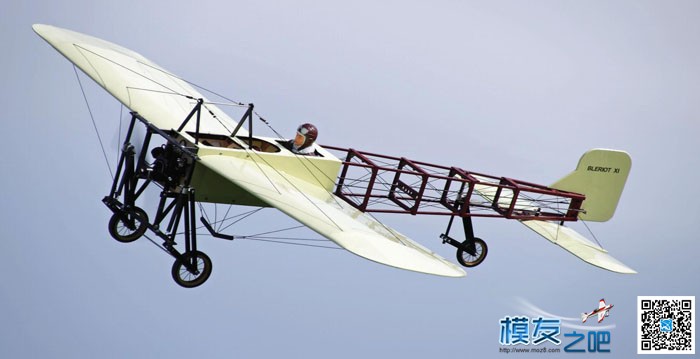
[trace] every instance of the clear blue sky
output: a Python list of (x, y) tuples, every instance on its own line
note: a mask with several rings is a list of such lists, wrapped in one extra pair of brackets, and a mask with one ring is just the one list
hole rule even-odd
[[(692, 1), (430, 1), (277, 2), (261, 1), (126, 1), (112, 2), (76, 1), (16, 1), (5, 5), (0, 18), (3, 129), (0, 186), (0, 273), (0, 357), (148, 358), (169, 356), (354, 358), (359, 357), (492, 357), (498, 354), (498, 320), (504, 316), (523, 314), (522, 299), (563, 318), (593, 309), (601, 297), (616, 306), (605, 323), (612, 324), (612, 349), (615, 357), (631, 357), (636, 351), (636, 296), (641, 295), (698, 295), (700, 205), (700, 119), (700, 3)], [(630, 277), (589, 266), (517, 223), (500, 220), (476, 220), (477, 235), (489, 243), (489, 258), (462, 279), (446, 279), (402, 271), (364, 261), (346, 252), (249, 242), (202, 239), (200, 246), (215, 262), (210, 280), (197, 290), (180, 289), (170, 278), (171, 259), (144, 240), (127, 246), (110, 239), (106, 226), (110, 213), (99, 200), (109, 191), (110, 179), (71, 65), (30, 30), (33, 23), (46, 23), (94, 35), (135, 50), (174, 73), (244, 102), (252, 102), (279, 132), (291, 134), (299, 123), (309, 121), (319, 125), (321, 143), (364, 149), (547, 184), (573, 170), (581, 154), (594, 146), (627, 150), (633, 158), (632, 172), (614, 219), (590, 227), (612, 255), (640, 273)], [(388, 224), (452, 260), (455, 252), (437, 239), (447, 223), (444, 218), (381, 217)], [(120, 105), (93, 84), (85, 87), (99, 127), (115, 159)], [(271, 209), (238, 228), (244, 234), (291, 223)]]

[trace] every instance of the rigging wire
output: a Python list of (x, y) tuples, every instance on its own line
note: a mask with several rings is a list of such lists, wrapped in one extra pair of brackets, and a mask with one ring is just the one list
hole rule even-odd
[[(219, 103), (213, 103), (209, 102), (209, 104), (212, 104), (228, 106), (237, 106), (241, 107), (246, 106), (243, 102), (233, 100), (216, 92), (183, 78), (162, 69), (140, 61), (136, 61), (140, 64), (146, 66), (162, 73), (170, 77), (177, 79), (197, 88), (230, 102), (229, 104)], [(212, 116), (214, 118), (222, 125), (227, 132), (232, 132), (213, 112), (208, 106), (206, 101), (203, 105)], [(194, 99), (192, 96), (185, 96), (189, 98)]]
[[(308, 166), (304, 163), (304, 159), (317, 169), (319, 173), (323, 174), (324, 177), (330, 181), (335, 184), (335, 179), (331, 178), (314, 163), (304, 156), (294, 153), (295, 157), (305, 168), (308, 173), (314, 178), (321, 188), (325, 190), (336, 203), (338, 207), (342, 207), (337, 198), (333, 196), (332, 192), (328, 191), (324, 185), (321, 181)], [(282, 135), (273, 128), (271, 124), (256, 111), (253, 111), (257, 118), (267, 126), (279, 139), (283, 139)], [(325, 212), (314, 203), (309, 200), (312, 204), (320, 210), (331, 222), (335, 223)], [(284, 175), (278, 171), (277, 171), (282, 177), (286, 179)], [(261, 158), (262, 160), (267, 163), (268, 162)]]
[[(338, 247), (333, 247), (310, 244), (285, 242), (281, 240), (304, 241), (329, 241), (324, 239), (316, 239), (285, 237), (264, 237), (263, 235), (304, 227), (302, 225), (288, 228), (245, 236), (236, 237), (238, 238), (273, 243), (331, 249), (342, 249)], [(87, 49), (80, 48), (115, 64), (147, 80), (168, 90), (164, 91), (152, 89), (132, 87), (127, 87), (127, 91), (134, 90), (182, 96), (188, 98), (193, 99), (193, 97), (182, 93), (177, 92), (161, 83), (134, 71), (118, 63), (108, 59)], [(114, 174), (108, 159), (105, 148), (84, 89), (75, 65), (73, 67), (84, 99), (108, 169), (111, 177), (114, 181)], [(219, 231), (224, 230), (244, 219), (258, 212), (261, 208), (227, 219), (231, 206), (226, 213), (225, 218), (220, 221), (216, 221), (216, 216), (214, 224), (219, 224)], [(232, 100), (222, 95), (186, 80), (168, 73), (160, 69), (147, 64), (142, 64), (165, 73), (170, 76), (177, 78), (187, 83), (226, 100), (231, 102), (231, 104), (219, 104), (222, 105), (245, 106), (243, 103)], [(169, 254), (168, 250), (144, 233), (144, 237), (160, 249)], [(257, 117), (271, 129), (280, 139), (283, 138), (266, 120), (256, 113)], [(226, 130), (230, 131), (226, 125), (205, 105), (204, 106), (209, 112)], [(121, 140), (122, 124), (122, 120), (124, 105), (120, 107), (119, 137)], [(209, 220), (209, 217), (200, 202), (199, 207), (204, 216)], [(224, 222), (237, 217), (242, 217), (231, 223), (224, 226)], [(117, 143), (118, 156), (121, 149), (121, 143)], [(302, 162), (307, 171), (312, 171)], [(323, 210), (320, 211), (327, 216)], [(204, 228), (200, 226), (196, 229)]]
[(243, 239), (253, 238), (264, 239), (280, 239), (294, 241), (298, 241), (319, 242), (328, 242), (328, 240), (326, 239), (311, 238), (295, 237), (291, 237), (269, 236), (240, 236), (236, 238)]
[[(342, 249), (335, 247), (330, 247), (299, 243), (292, 243), (280, 241), (280, 239), (293, 240), (324, 241), (319, 240), (299, 238), (277, 237), (262, 237), (264, 235), (302, 227), (304, 226), (298, 226), (279, 230), (244, 236), (239, 236), (235, 238), (283, 244), (335, 249)], [(245, 106), (243, 103), (232, 100), (222, 95), (184, 79), (169, 73), (159, 68), (140, 62), (139, 63), (162, 72), (207, 92), (231, 102), (231, 104), (207, 102), (204, 106), (209, 112), (227, 131), (228, 127), (205, 105), (207, 104), (231, 106)], [(110, 175), (114, 180), (114, 175), (109, 161), (107, 157), (106, 151), (81, 81), (75, 65), (74, 70), (97, 136)], [(171, 92), (150, 89), (130, 87), (127, 89), (134, 90), (149, 91), (159, 93), (183, 96), (192, 99), (194, 98), (185, 94), (176, 92), (162, 84), (115, 62), (104, 58), (158, 85), (171, 91)], [(215, 213), (215, 221), (211, 222), (206, 212), (200, 202), (200, 210), (211, 224), (218, 224), (219, 230), (224, 230), (253, 214), (257, 213), (261, 208), (250, 212), (246, 214), (241, 218), (223, 227), (225, 222), (228, 221), (228, 210), (222, 221), (217, 221), (217, 216)], [(325, 189), (322, 182), (313, 171), (304, 161), (308, 161), (322, 175), (332, 182), (336, 180), (330, 177), (313, 162), (302, 156), (295, 156), (305, 168), (312, 177)], [(524, 199), (533, 200), (542, 203), (548, 203), (556, 207), (557, 212), (561, 211), (558, 206), (564, 204), (556, 199), (552, 199), (546, 200), (541, 198), (529, 198), (523, 195)], [(265, 124), (278, 138), (283, 139), (282, 135), (274, 129), (270, 123), (257, 112), (253, 111), (259, 120)], [(401, 239), (393, 230), (376, 219), (372, 213), (367, 212), (367, 214), (383, 227), (398, 240), (403, 243)], [(441, 192), (435, 185), (436, 179), (424, 182), (428, 191)], [(603, 247), (585, 221), (581, 220), (586, 228), (599, 246)], [(384, 191), (388, 190), (388, 183), (378, 175), (378, 183), (385, 187)], [(120, 109), (120, 113), (119, 134), (121, 139), (122, 124), (121, 121), (124, 106), (122, 105)], [(365, 182), (366, 175), (351, 183), (346, 187), (350, 187), (360, 182)], [(323, 209), (316, 206), (331, 222), (335, 223), (331, 217), (327, 215)], [(166, 252), (169, 252), (150, 238), (146, 236), (147, 239)], [(326, 190), (336, 202), (340, 206), (337, 199), (330, 191)], [(270, 165), (263, 157), (258, 155), (259, 158), (269, 166)], [(273, 170), (277, 171), (279, 175), (286, 179), (284, 175), (271, 166)], [(418, 179), (415, 183), (411, 184), (412, 187), (423, 181)], [(440, 174), (436, 170), (431, 170), (431, 174)], [(300, 189), (299, 191), (305, 198), (306, 196)], [(118, 151), (121, 147), (121, 143), (118, 143)], [(92, 51), (82, 48), (81, 49), (92, 53)], [(310, 202), (315, 205), (311, 199), (307, 197)], [(102, 57), (101, 55), (94, 53), (94, 55)], [(266, 173), (260, 168), (261, 172)], [(215, 212), (218, 210), (215, 206)], [(274, 187), (275, 185), (270, 181)], [(290, 182), (295, 188), (294, 184)]]
[[(136, 90), (140, 91), (158, 93), (162, 94), (171, 95), (181, 96), (187, 98), (191, 100), (196, 100), (195, 97), (170, 91), (164, 91), (145, 88), (133, 87), (126, 86), (127, 90), (131, 95), (131, 90)], [(209, 113), (227, 132), (232, 132), (226, 124), (222, 122), (220, 118), (214, 114), (212, 110), (206, 104), (215, 104), (210, 102), (203, 102), (202, 107), (204, 107)], [(225, 103), (218, 103), (219, 105), (232, 106), (242, 107), (243, 105), (239, 103), (223, 104)]]
[(257, 237), (269, 234), (278, 233), (284, 231), (297, 229), (305, 227), (304, 225), (298, 225), (300, 226), (295, 226), (272, 231), (257, 233), (252, 235), (246, 236), (249, 237)]
[(224, 227), (222, 222), (222, 224), (221, 231), (225, 230), (244, 219), (249, 217), (263, 209), (262, 207), (248, 212), (240, 218), (225, 226)]
[[(137, 87), (127, 86), (126, 89), (129, 90), (135, 90), (140, 91), (157, 93), (171, 95), (175, 95), (185, 97), (189, 99), (195, 99), (191, 96), (190, 96), (172, 91), (165, 91), (152, 89)], [(156, 81), (150, 80), (154, 82)]]
[[(241, 102), (235, 101), (227, 97), (203, 87), (159, 68), (143, 62), (139, 61), (137, 62), (141, 64), (161, 72), (168, 76), (178, 79), (191, 85), (213, 94), (230, 102), (236, 105), (245, 105)], [(177, 93), (172, 89), (156, 81), (134, 71), (122, 65), (108, 59), (106, 59), (152, 82), (172, 92), (172, 94), (178, 94), (192, 99), (192, 96)], [(255, 115), (264, 123), (281, 139), (283, 138), (260, 114), (254, 111)], [(303, 162), (299, 156), (296, 156), (298, 160), (302, 163), (306, 169), (316, 180), (325, 189), (321, 182), (307, 166)], [(320, 208), (307, 197), (308, 200), (316, 207), (335, 225), (340, 228), (327, 213)], [(228, 129), (209, 108), (205, 104), (204, 106), (215, 119), (226, 129)], [(323, 171), (319, 171), (330, 180), (335, 183), (334, 179), (329, 178)], [(163, 91), (133, 88), (139, 90), (145, 90), (157, 92), (163, 92)], [(335, 197), (331, 196), (340, 207), (341, 205)], [(275, 171), (285, 179), (287, 178), (278, 171)], [(270, 179), (271, 183), (279, 193), (279, 191)], [(259, 156), (262, 161), (269, 165), (263, 158)], [(259, 168), (264, 175), (266, 173)], [(305, 198), (307, 196), (300, 191)], [(101, 57), (103, 57), (98, 54), (94, 54)], [(326, 191), (330, 194), (332, 192)], [(86, 49), (84, 49), (87, 51), (92, 52)], [(250, 158), (253, 159), (252, 155)], [(295, 188), (297, 187), (292, 184)]]
[[(204, 207), (201, 202), (197, 202), (199, 207), (200, 211), (208, 222), (213, 226), (218, 225), (217, 233), (227, 229), (235, 224), (252, 215), (258, 212), (263, 209), (262, 207), (239, 214), (236, 215), (229, 218), (228, 214), (232, 206), (229, 206), (229, 211), (227, 211), (223, 219), (219, 220), (215, 215), (213, 223), (210, 219), (209, 215)], [(224, 227), (225, 222), (233, 220), (233, 219), (238, 218), (238, 219), (228, 224)], [(204, 228), (204, 226), (200, 226), (196, 228), (199, 229)], [(215, 211), (216, 209), (216, 203), (215, 205)]]
[[(342, 249), (337, 247), (327, 246), (315, 244), (299, 243), (297, 242), (331, 242), (327, 239), (307, 238), (294, 237), (272, 236), (267, 236), (267, 235), (306, 227), (302, 225), (298, 225), (285, 228), (248, 235), (237, 235), (233, 237), (236, 239), (240, 239), (257, 241), (270, 243), (281, 244), (330, 249)], [(232, 217), (228, 219), (228, 211), (224, 218), (220, 220), (215, 216), (215, 221), (210, 224), (219, 224), (220, 228), (224, 223), (235, 218), (241, 217), (233, 223), (229, 224), (221, 230), (223, 230), (257, 212), (263, 208), (259, 208), (257, 209), (245, 212)], [(209, 216), (205, 208), (199, 203), (200, 210), (209, 221)], [(213, 236), (209, 233), (203, 233), (198, 235)], [(204, 226), (199, 226), (197, 230), (204, 228)], [(230, 211), (232, 206), (228, 206)]]
[(119, 163), (119, 160), (121, 156), (121, 147), (122, 143), (121, 142), (122, 122), (124, 105), (120, 103), (120, 113), (119, 120), (118, 133), (119, 133), (117, 141), (117, 159), (116, 163)]
[[(267, 166), (273, 170), (281, 177), (312, 205), (319, 211), (336, 227), (341, 230), (343, 230), (341, 226), (337, 224), (335, 220), (327, 213), (305, 193), (286, 176), (268, 162), (259, 154), (254, 151), (250, 151), (246, 150), (246, 152), (253, 154), (259, 157), (261, 161), (265, 163)], [(249, 158), (257, 165), (261, 172), (265, 173), (255, 160), (253, 155)], [(277, 191), (277, 189), (273, 182), (270, 179), (270, 182)], [(326, 188), (322, 187), (324, 190)]]
[(77, 44), (75, 44), (76, 47), (82, 50), (90, 53), (105, 60), (118, 66), (136, 75), (145, 79), (174, 93), (187, 98), (191, 98), (191, 96), (179, 93), (164, 85), (144, 75), (125, 66), (115, 61), (104, 56), (94, 52)]
[(265, 242), (281, 244), (293, 245), (300, 246), (311, 247), (329, 249), (339, 250), (343, 248), (338, 247), (334, 247), (317, 245), (301, 243), (294, 243), (275, 240), (266, 239), (254, 238), (243, 238), (249, 240)]
[[(87, 49), (81, 48), (83, 50), (91, 53), (115, 64), (144, 78), (149, 81), (170, 91), (171, 92), (150, 89), (131, 87), (127, 90), (134, 90), (147, 91), (181, 96), (192, 99), (193, 97), (176, 91), (148, 77), (134, 71), (118, 63), (105, 58)], [(167, 75), (181, 80), (191, 85), (231, 102), (232, 105), (245, 106), (242, 102), (235, 101), (227, 97), (189, 81), (174, 75), (154, 66), (139, 61), (139, 63), (159, 71)], [(106, 162), (112, 178), (114, 178), (103, 144), (95, 123), (94, 118), (88, 104), (88, 109), (90, 113)], [(274, 133), (281, 139), (283, 138), (280, 133), (275, 130), (269, 122), (258, 113), (254, 112), (258, 119), (266, 125)], [(321, 181), (305, 163), (300, 156), (296, 156), (299, 161), (321, 186), (325, 189)], [(224, 220), (219, 224), (222, 231), (243, 219), (257, 212), (257, 210), (248, 214), (228, 225), (222, 228)], [(324, 210), (320, 208), (307, 197), (307, 199), (328, 218), (331, 222), (337, 226), (335, 222)], [(208, 107), (204, 106), (214, 118), (216, 118), (223, 127), (228, 130), (228, 128)], [(335, 179), (331, 178), (318, 168), (313, 162), (309, 161), (316, 169), (328, 179), (335, 183)], [(403, 242), (391, 229), (382, 224), (385, 229), (400, 241)], [(336, 202), (340, 206), (342, 207), (337, 198), (334, 197), (330, 191), (326, 190)], [(82, 85), (78, 76), (78, 78), (83, 94), (87, 104), (87, 100)], [(258, 155), (259, 158), (269, 166), (266, 160)], [(284, 178), (287, 178), (273, 167), (272, 168)], [(368, 215), (381, 224), (372, 214)], [(265, 240), (275, 242), (268, 239), (262, 239), (258, 238), (257, 240)], [(299, 191), (305, 198), (306, 196), (303, 192)], [(77, 77), (77, 71), (74, 66), (75, 73)], [(121, 133), (121, 121), (120, 123), (120, 135)], [(200, 205), (200, 210), (204, 209)], [(253, 239), (250, 235), (248, 238)], [(292, 186), (297, 187), (292, 184)]]
[(151, 68), (155, 70), (159, 71), (171, 77), (175, 78), (195, 87), (215, 95), (229, 102), (234, 105), (243, 106), (247, 106), (241, 102), (233, 100), (229, 98), (214, 91), (208, 89), (186, 79), (178, 76), (162, 69), (140, 61), (138, 63)]
[(113, 181), (114, 179), (114, 175), (105, 150), (102, 139), (100, 135), (91, 109), (85, 92), (81, 81), (75, 65), (72, 65), (77, 79), (88, 110), (92, 123), (100, 145), (105, 162), (110, 174)]
[(169, 251), (152, 239), (146, 234), (145, 235), (145, 232), (143, 236), (157, 247), (170, 255), (172, 255)]
[(599, 247), (603, 248), (601, 243), (600, 243), (595, 235), (591, 230), (587, 224), (586, 221), (582, 220), (581, 221), (599, 246)]

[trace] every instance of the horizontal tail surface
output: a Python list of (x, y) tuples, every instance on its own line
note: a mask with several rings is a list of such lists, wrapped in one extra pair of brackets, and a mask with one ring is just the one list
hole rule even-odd
[(558, 245), (572, 254), (589, 263), (604, 269), (619, 273), (633, 274), (637, 272), (609, 255), (606, 250), (593, 243), (572, 229), (553, 222), (533, 220), (520, 221), (525, 225), (537, 233), (551, 242)]

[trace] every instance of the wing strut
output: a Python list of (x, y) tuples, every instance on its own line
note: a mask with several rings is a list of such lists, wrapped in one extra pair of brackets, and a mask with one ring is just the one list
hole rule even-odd
[(245, 121), (247, 120), (249, 124), (248, 137), (248, 147), (252, 147), (253, 120), (254, 103), (248, 104), (248, 108), (244, 114), (234, 130), (231, 134), (230, 137), (234, 138), (239, 131)]
[(197, 145), (199, 141), (200, 124), (201, 116), (201, 108), (203, 103), (203, 99), (199, 98), (196, 105), (181, 124), (177, 130), (177, 132), (181, 132), (196, 112), (197, 117), (196, 120), (195, 143)]

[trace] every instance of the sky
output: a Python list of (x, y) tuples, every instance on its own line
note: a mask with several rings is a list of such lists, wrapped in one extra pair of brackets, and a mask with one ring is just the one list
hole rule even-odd
[[(700, 194), (700, 22), (700, 3), (692, 1), (325, 1), (127, 1), (105, 2), (77, 1), (10, 1), (0, 15), (0, 40), (6, 51), (1, 58), (3, 127), (0, 186), (0, 273), (0, 357), (148, 358), (157, 356), (354, 358), (359, 357), (491, 357), (507, 355), (499, 352), (499, 319), (524, 314), (534, 307), (565, 319), (596, 308), (600, 297), (615, 306), (604, 323), (611, 327), (611, 349), (616, 358), (635, 356), (637, 295), (698, 295)], [(171, 258), (143, 239), (127, 245), (111, 240), (106, 228), (111, 214), (100, 201), (112, 184), (78, 81), (70, 63), (32, 32), (33, 23), (45, 23), (93, 35), (134, 50), (172, 72), (243, 103), (252, 103), (277, 131), (291, 136), (300, 122), (317, 124), (320, 143), (405, 157), (543, 184), (552, 183), (574, 169), (581, 154), (592, 148), (622, 149), (632, 155), (632, 171), (613, 220), (588, 225), (611, 255), (640, 273), (625, 276), (590, 266), (515, 222), (498, 219), (475, 219), (476, 234), (490, 245), (487, 259), (461, 279), (442, 278), (394, 269), (367, 261), (343, 251), (254, 242), (201, 238), (199, 247), (212, 258), (214, 267), (209, 281), (196, 289), (182, 289), (170, 279)], [(90, 107), (114, 167), (122, 107), (83, 75), (82, 79)], [(380, 220), (453, 261), (455, 249), (439, 243), (448, 219), (381, 215)], [(282, 228), (295, 223), (270, 208), (235, 229), (236, 234)]]

